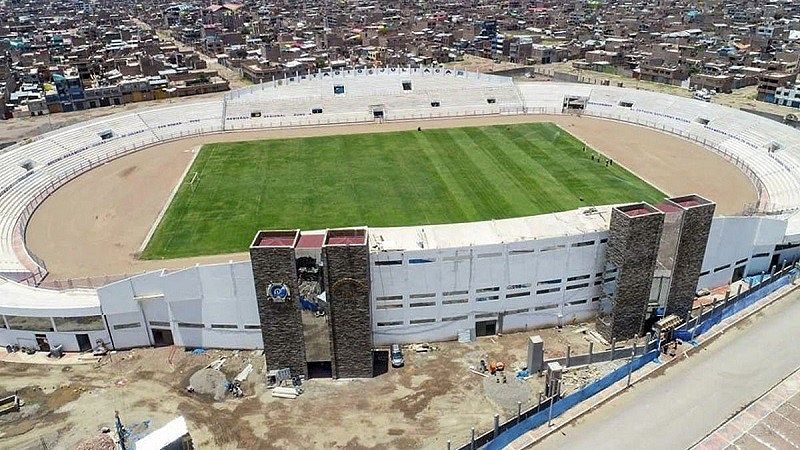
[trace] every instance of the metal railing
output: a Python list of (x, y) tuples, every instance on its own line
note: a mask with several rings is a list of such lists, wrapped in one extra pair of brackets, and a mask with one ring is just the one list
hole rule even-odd
[[(271, 130), (269, 129), (316, 127), (320, 126), (376, 123), (375, 118), (365, 117), (361, 118), (334, 116), (298, 116), (282, 118), (251, 119), (238, 121), (224, 118), (224, 124), (211, 125), (184, 121), (172, 125), (190, 128), (171, 133), (165, 128), (148, 128), (152, 138), (129, 145), (94, 159), (88, 159), (78, 167), (60, 175), (29, 200), (16, 222), (14, 236), (22, 245), (14, 246), (20, 261), (32, 274), (23, 282), (38, 286), (47, 275), (46, 262), (29, 250), (25, 244), (25, 236), (30, 218), (42, 202), (65, 183), (102, 164), (151, 146), (185, 138), (224, 132)], [(649, 121), (639, 117), (635, 119), (617, 114), (605, 114), (595, 111), (581, 111), (582, 115), (642, 126), (679, 136), (710, 149), (739, 168), (755, 186), (758, 194), (758, 201), (743, 205), (743, 214), (778, 214), (796, 210), (796, 207), (788, 208), (770, 201), (769, 193), (763, 181), (741, 157), (702, 136), (654, 121)], [(437, 119), (507, 115), (574, 115), (555, 107), (519, 107), (500, 106), (493, 108), (474, 108), (444, 109), (422, 113), (411, 110), (388, 111), (384, 121), (432, 120)], [(125, 136), (93, 144), (90, 148), (111, 144), (125, 138)], [(44, 167), (34, 169), (42, 172)]]

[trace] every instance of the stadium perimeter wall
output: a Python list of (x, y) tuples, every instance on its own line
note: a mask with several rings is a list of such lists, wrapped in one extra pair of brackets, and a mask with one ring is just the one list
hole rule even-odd
[[(589, 248), (516, 261), (509, 255), (507, 245), (485, 249), (476, 247), (440, 249), (464, 258), (447, 264), (441, 259), (420, 274), (410, 267), (410, 259), (424, 259), (426, 250), (401, 252), (404, 263), (382, 272), (372, 284), (373, 331), (375, 344), (454, 338), (457, 331), (474, 327), (475, 321), (496, 316), (502, 331), (550, 325), (564, 321), (585, 320), (596, 313), (591, 301), (598, 291), (594, 278), (604, 265), (602, 243), (597, 241)], [(157, 271), (114, 283), (84, 295), (92, 310), (77, 314), (100, 315), (105, 321), (104, 330), (59, 331), (54, 318), (76, 315), (75, 307), (45, 302), (40, 305), (32, 298), (26, 303), (15, 300), (25, 292), (0, 289), (0, 344), (16, 344), (35, 340), (37, 334), (44, 334), (51, 345), (63, 344), (66, 350), (77, 349), (76, 334), (89, 334), (93, 340), (108, 337), (117, 348), (153, 345), (153, 329), (171, 330), (175, 344), (192, 347), (257, 348), (261, 345), (252, 279), (249, 262), (196, 267), (176, 272)], [(737, 267), (745, 266), (746, 275), (765, 271), (776, 254), (779, 260), (797, 258), (798, 246), (782, 244), (788, 240), (787, 218), (752, 217), (715, 218), (698, 287), (712, 287), (727, 282)], [(222, 131), (223, 117), (213, 126), (214, 117), (178, 121), (151, 129), (154, 139), (132, 130), (131, 144), (121, 146), (115, 156), (169, 138)], [(553, 84), (550, 95), (540, 96), (529, 90), (523, 93), (524, 107), (501, 111), (464, 108), (459, 114), (466, 116), (487, 113), (559, 113), (564, 91), (593, 97), (592, 87)], [(51, 330), (14, 330), (14, 317), (50, 318)], [(311, 125), (337, 122), (330, 119), (297, 117), (262, 123), (262, 127)], [(601, 107), (624, 111), (625, 117), (598, 111), (586, 111), (588, 115), (631, 122), (631, 112), (609, 103), (596, 103), (589, 109)], [(560, 278), (560, 290), (537, 295), (535, 283), (549, 276)], [(395, 296), (402, 290), (403, 305), (390, 310), (377, 309), (378, 297)], [(589, 286), (566, 290), (567, 279), (579, 271), (590, 276)], [(445, 304), (445, 285), (466, 293), (466, 303)], [(433, 305), (411, 306), (411, 295), (433, 293)], [(637, 124), (684, 135), (644, 116)], [(509, 287), (530, 283), (531, 295), (508, 298), (509, 294), (520, 293)], [(437, 118), (434, 112), (407, 113), (406, 119)], [(714, 145), (700, 138), (703, 128), (693, 124), (698, 136), (692, 139), (710, 146)], [(742, 160), (736, 160), (748, 176), (757, 177)], [(239, 126), (225, 127), (241, 129), (257, 127), (246, 120)], [(610, 95), (618, 91), (611, 87), (598, 90)], [(157, 110), (136, 117), (157, 117)], [(84, 155), (87, 159), (95, 147), (87, 147)], [(568, 235), (565, 240), (589, 238)], [(58, 133), (51, 133), (48, 138), (56, 140)], [(105, 127), (104, 122), (99, 120), (95, 127)], [(625, 90), (626, 95), (636, 95), (635, 91)], [(458, 116), (452, 111), (441, 116)], [(483, 251), (494, 256), (480, 257)], [(538, 240), (527, 244), (540, 245)], [(573, 303), (586, 299), (587, 303)]]
[[(475, 321), (498, 320), (498, 331), (506, 332), (532, 329), (590, 319), (597, 314), (599, 303), (593, 300), (600, 296), (599, 276), (605, 264), (605, 241), (609, 232), (599, 231), (555, 238), (531, 240), (503, 244), (395, 252), (374, 252), (370, 254), (372, 326), (374, 345), (455, 339), (459, 331), (475, 328)], [(65, 316), (101, 316), (105, 318), (103, 329), (72, 332), (13, 330), (4, 321), (0, 331), (0, 345), (35, 343), (36, 334), (44, 334), (51, 345), (62, 344), (67, 351), (78, 351), (76, 334), (88, 334), (93, 344), (100, 338), (120, 349), (154, 345), (153, 330), (169, 330), (176, 345), (188, 347), (254, 349), (263, 347), (250, 262), (246, 261), (209, 265), (201, 265), (178, 271), (153, 271), (113, 283), (97, 289), (99, 305), (87, 308), (11, 308), (0, 305), (1, 315), (50, 318)], [(786, 221), (764, 217), (718, 217), (713, 220), (699, 288), (713, 287), (729, 282), (735, 268), (745, 266), (747, 276), (767, 271), (774, 254), (781, 260), (794, 260), (800, 256), (799, 247), (775, 252), (775, 242), (783, 236)], [(537, 282), (559, 280), (545, 286), (558, 291), (536, 294)], [(387, 260), (401, 261), (392, 265), (375, 264)], [(572, 244), (590, 241), (594, 244), (577, 246)], [(572, 277), (587, 277), (576, 281), (566, 281)], [(400, 301), (382, 300), (402, 296)], [(573, 290), (566, 286), (587, 285)], [(385, 304), (401, 305), (384, 309)]]

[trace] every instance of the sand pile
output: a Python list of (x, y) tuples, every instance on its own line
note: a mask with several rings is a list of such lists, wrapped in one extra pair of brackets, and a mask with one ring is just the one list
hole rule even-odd
[(189, 382), (192, 389), (197, 393), (207, 395), (213, 395), (214, 399), (218, 401), (223, 399), (226, 392), (227, 380), (224, 374), (216, 369), (205, 368), (196, 372), (190, 377)]

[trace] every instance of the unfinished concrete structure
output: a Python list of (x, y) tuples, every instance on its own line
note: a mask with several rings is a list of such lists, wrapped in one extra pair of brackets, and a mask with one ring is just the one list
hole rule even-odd
[(528, 337), (527, 356), (527, 368), (530, 373), (535, 373), (541, 371), (544, 365), (544, 356), (543, 339), (538, 335)]
[(645, 202), (612, 208), (609, 239), (606, 254), (606, 268), (603, 280), (603, 291), (597, 327), (601, 334), (608, 339), (626, 339), (639, 335), (642, 331), (655, 268), (664, 220), (664, 213)]

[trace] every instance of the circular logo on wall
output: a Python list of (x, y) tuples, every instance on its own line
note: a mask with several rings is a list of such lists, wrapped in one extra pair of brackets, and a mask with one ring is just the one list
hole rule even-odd
[(290, 291), (287, 285), (280, 283), (271, 283), (267, 288), (267, 295), (275, 302), (284, 302), (289, 299), (290, 295)]

